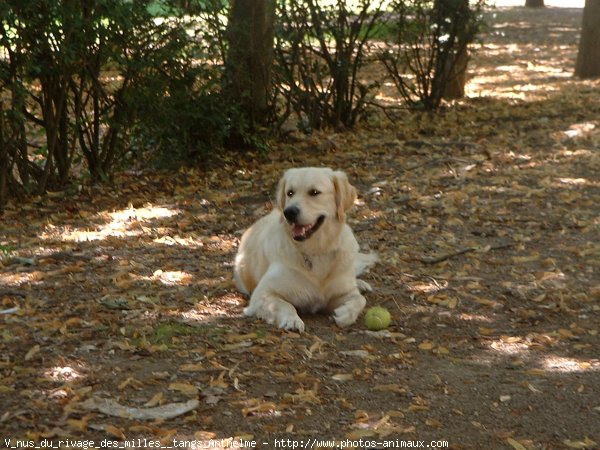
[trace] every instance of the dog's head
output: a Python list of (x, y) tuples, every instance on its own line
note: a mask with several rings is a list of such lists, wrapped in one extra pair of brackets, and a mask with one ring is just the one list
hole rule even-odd
[(328, 168), (316, 168), (311, 167), (290, 169), (285, 172), (279, 183), (277, 191), (277, 205), (290, 228), (291, 236), (295, 241), (304, 241), (310, 238), (324, 226), (331, 224), (340, 224), (345, 222), (346, 213), (352, 206), (356, 198), (356, 190), (349, 182), (345, 173), (340, 171), (334, 171)]

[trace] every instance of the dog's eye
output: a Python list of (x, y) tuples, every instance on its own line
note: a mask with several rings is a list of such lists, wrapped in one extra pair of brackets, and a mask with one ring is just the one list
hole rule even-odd
[(289, 190), (288, 192), (287, 190), (287, 195), (288, 197), (292, 197), (294, 195), (294, 191), (293, 190)]
[(313, 189), (309, 191), (309, 195), (315, 197), (313, 196), (317, 196), (322, 193), (321, 192), (315, 189)]

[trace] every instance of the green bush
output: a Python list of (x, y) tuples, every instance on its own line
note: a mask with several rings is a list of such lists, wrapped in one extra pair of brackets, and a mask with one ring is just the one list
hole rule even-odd
[(468, 0), (393, 0), (390, 4), (390, 21), (388, 27), (393, 37), (381, 54), (380, 58), (404, 101), (413, 109), (436, 110), (445, 96), (458, 96), (448, 89), (454, 83), (464, 86), (464, 78), (468, 56), (467, 52), (469, 44), (473, 42), (482, 25), (480, 12), (486, 0), (478, 0), (471, 4)]
[(126, 2), (121, 0), (7, 0), (0, 5), (0, 206), (11, 196), (62, 188), (83, 175), (82, 168), (92, 180), (106, 179), (123, 161), (140, 154), (132, 152), (132, 142), (144, 146), (144, 158), (151, 149), (156, 160), (173, 158), (173, 149), (178, 157), (205, 156), (227, 131), (228, 121), (214, 97), (219, 85), (222, 46), (219, 34), (224, 25), (218, 17), (224, 3), (217, 0), (204, 1), (203, 24), (182, 15), (158, 19), (149, 11), (149, 1)]
[(365, 111), (371, 90), (376, 85), (360, 82), (359, 71), (366, 62), (367, 50), (371, 37), (377, 30), (377, 23), (382, 14), (382, 2), (373, 2), (369, 0), (359, 0), (356, 12), (345, 0), (339, 0), (329, 6), (314, 0), (284, 0), (279, 2), (278, 23), (276, 30), (275, 59), (275, 86), (282, 105), (281, 119), (285, 119), (290, 113), (295, 113), (304, 129), (317, 129), (329, 126), (337, 128), (352, 127)]
[[(240, 101), (228, 97), (224, 63), (236, 44), (227, 28), (229, 0), (5, 0), (0, 3), (0, 209), (9, 197), (63, 188), (86, 176), (93, 180), (106, 180), (122, 164), (149, 164), (150, 160), (163, 166), (202, 162), (228, 142), (260, 143), (262, 127), (253, 127)], [(479, 29), (478, 13), (485, 0), (477, 0), (471, 7), (468, 0), (367, 0), (323, 2), (315, 0), (277, 0), (271, 111), (267, 116), (275, 128), (294, 115), (304, 130), (327, 127), (350, 128), (366, 113), (376, 83), (361, 81), (361, 70), (372, 53), (371, 44), (392, 35), (380, 58), (405, 101), (413, 108), (436, 109), (456, 76), (458, 66)]]

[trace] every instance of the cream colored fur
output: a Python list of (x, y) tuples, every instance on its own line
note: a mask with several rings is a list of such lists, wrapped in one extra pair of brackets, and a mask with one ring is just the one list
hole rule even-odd
[[(238, 290), (250, 295), (250, 302), (244, 311), (247, 316), (255, 316), (284, 329), (304, 331), (304, 324), (297, 311), (314, 313), (321, 310), (331, 311), (337, 326), (345, 327), (354, 323), (367, 302), (358, 290), (370, 290), (368, 283), (357, 279), (357, 275), (377, 260), (376, 255), (359, 254), (359, 247), (351, 229), (345, 222), (346, 213), (352, 206), (356, 198), (356, 189), (349, 183), (345, 173), (325, 168), (302, 168), (287, 170), (279, 183), (276, 198), (276, 207), (271, 213), (257, 221), (242, 237), (235, 263), (234, 277)], [(293, 226), (287, 222), (282, 212), (291, 206), (298, 209), (297, 223), (309, 229), (321, 219), (322, 223), (311, 236), (301, 241), (294, 240)]]

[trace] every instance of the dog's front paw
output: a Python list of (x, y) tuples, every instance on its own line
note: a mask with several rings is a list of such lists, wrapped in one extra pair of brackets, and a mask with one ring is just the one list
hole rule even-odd
[(366, 299), (361, 295), (357, 293), (346, 298), (344, 303), (343, 303), (333, 311), (333, 319), (339, 327), (346, 327), (354, 323), (357, 319), (359, 315), (366, 305)]
[(305, 329), (304, 323), (296, 313), (293, 316), (291, 315), (283, 317), (280, 317), (278, 323), (278, 327), (286, 330), (304, 332), (304, 327)]
[(341, 306), (334, 310), (333, 314), (333, 318), (336, 324), (340, 327), (347, 327), (355, 322), (361, 310), (356, 311), (355, 305), (346, 304)]
[(356, 280), (359, 292), (371, 292), (374, 290), (373, 289), (369, 283), (363, 280), (359, 279)]
[(271, 307), (256, 308), (256, 304), (251, 303), (249, 306), (244, 309), (244, 314), (247, 316), (255, 316), (266, 321), (267, 323), (278, 326), (278, 327), (286, 330), (304, 332), (304, 322), (301, 320), (293, 306), (285, 303), (277, 303), (271, 304)]

